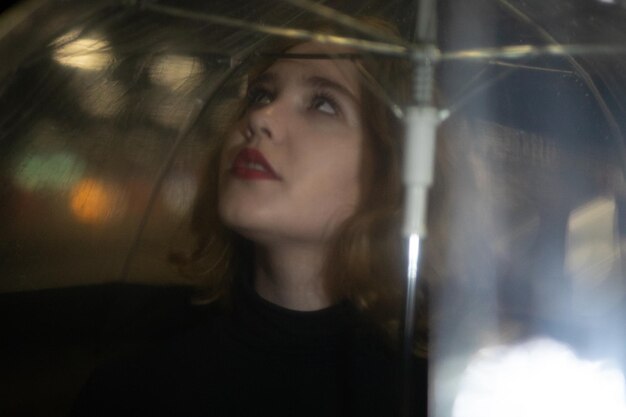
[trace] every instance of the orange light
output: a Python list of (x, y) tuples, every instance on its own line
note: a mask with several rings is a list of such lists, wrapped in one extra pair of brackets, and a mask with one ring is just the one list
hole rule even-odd
[(98, 180), (92, 179), (83, 179), (72, 189), (70, 200), (70, 207), (75, 216), (81, 221), (87, 223), (102, 223), (112, 218), (116, 213), (116, 206), (119, 199), (115, 192)]

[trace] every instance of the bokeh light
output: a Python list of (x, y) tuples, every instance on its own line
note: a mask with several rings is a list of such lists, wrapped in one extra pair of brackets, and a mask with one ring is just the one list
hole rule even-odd
[(58, 152), (38, 153), (28, 154), (18, 163), (13, 172), (14, 182), (21, 188), (27, 191), (34, 191), (40, 189), (48, 189), (54, 191), (63, 191), (72, 188), (81, 178), (85, 169), (85, 163), (81, 158), (74, 154), (69, 152), (57, 151)]
[(70, 196), (70, 207), (72, 212), (80, 222), (92, 224), (99, 224), (120, 218), (126, 210), (127, 203), (123, 193), (114, 187), (96, 179), (90, 178), (86, 178), (79, 182), (73, 189)]
[(88, 37), (80, 38), (80, 33), (76, 31), (72, 31), (54, 41), (56, 48), (53, 56), (56, 61), (63, 65), (85, 70), (94, 71), (105, 69), (113, 62), (113, 56), (109, 43), (105, 40), (98, 37)]

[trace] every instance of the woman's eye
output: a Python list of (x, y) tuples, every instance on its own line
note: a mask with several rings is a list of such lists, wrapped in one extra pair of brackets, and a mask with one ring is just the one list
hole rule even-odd
[(327, 114), (332, 115), (336, 115), (338, 112), (336, 103), (331, 99), (327, 97), (322, 96), (318, 96), (313, 99), (312, 108)]
[(257, 89), (252, 89), (248, 92), (247, 96), (247, 100), (250, 105), (262, 105), (269, 104), (273, 99), (272, 95), (268, 90), (264, 89), (256, 88)]

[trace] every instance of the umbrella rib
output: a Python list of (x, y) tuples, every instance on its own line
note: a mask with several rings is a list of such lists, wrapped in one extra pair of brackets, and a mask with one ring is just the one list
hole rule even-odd
[(151, 211), (157, 201), (158, 195), (167, 174), (171, 167), (183, 141), (190, 133), (206, 108), (211, 104), (215, 94), (240, 67), (256, 48), (258, 44), (258, 41), (249, 46), (247, 50), (243, 52), (244, 58), (231, 61), (232, 65), (223, 75), (219, 80), (207, 93), (204, 100), (198, 100), (194, 110), (190, 114), (176, 138), (160, 170), (157, 175), (154, 185), (150, 193), (149, 199), (136, 231), (135, 236), (128, 251), (121, 270), (121, 281), (125, 281), (128, 276), (132, 259), (139, 247), (143, 233), (147, 224)]
[(543, 72), (561, 73), (562, 74), (574, 75), (575, 73), (574, 71), (558, 69), (544, 67), (531, 65), (527, 65), (508, 62), (495, 60), (491, 60), (493, 61), (488, 61), (488, 64), (498, 66), (514, 68), (519, 69), (525, 69)]
[[(469, 100), (477, 94), (495, 85), (511, 74), (511, 72), (520, 69), (547, 72), (559, 73), (578, 76), (581, 76), (574, 71), (561, 70), (528, 65), (497, 61), (490, 61), (489, 64), (506, 68), (507, 70), (499, 74), (488, 82), (482, 84), (478, 87), (468, 91), (468, 92), (459, 96), (453, 101), (454, 103), (445, 109), (446, 118), (455, 113), (466, 105)], [(478, 81), (484, 74), (486, 68), (485, 68), (467, 85), (470, 85)], [(469, 86), (464, 89), (468, 90)]]
[(202, 111), (206, 107), (207, 103), (197, 102), (193, 109), (185, 121), (184, 126), (176, 137), (172, 146), (162, 166), (157, 175), (154, 185), (151, 190), (147, 204), (136, 231), (133, 240), (125, 258), (121, 270), (120, 281), (124, 282), (128, 277), (133, 256), (137, 251), (141, 242), (141, 238), (145, 229), (152, 210), (157, 201), (158, 193), (172, 164), (180, 146), (191, 130)]
[(395, 56), (407, 56), (411, 50), (408, 47), (395, 44), (320, 33), (305, 30), (265, 25), (212, 14), (200, 13), (175, 7), (165, 6), (152, 3), (146, 3), (143, 7), (148, 10), (158, 13), (166, 14), (172, 16), (204, 21), (228, 27), (233, 27), (266, 34), (310, 41), (314, 41), (326, 44), (332, 44), (346, 46), (361, 50)]
[[(590, 75), (578, 61), (570, 54), (566, 54), (566, 58), (578, 73), (585, 83), (598, 103), (618, 144), (622, 165), (626, 163), (626, 146), (621, 129), (615, 117), (597, 87)], [(558, 41), (546, 30), (532, 21), (530, 17), (521, 10), (510, 4), (508, 0), (497, 0), (518, 18), (535, 28), (541, 36), (554, 45), (562, 47)]]
[(403, 42), (404, 39), (392, 37), (373, 28), (365, 25), (355, 18), (325, 5), (307, 0), (280, 0), (282, 1), (303, 9), (335, 22), (366, 35), (374, 37), (379, 41), (394, 44), (400, 42), (406, 47), (410, 47), (409, 42)]
[[(491, 87), (500, 82), (518, 68), (509, 66), (506, 70), (494, 77), (493, 77), (488, 81), (462, 95), (456, 99), (454, 103), (446, 108), (444, 112), (446, 118), (455, 113), (465, 106), (469, 101), (470, 99), (486, 89)], [(478, 81), (484, 74), (485, 70), (482, 70), (475, 78), (472, 82)]]
[(570, 57), (574, 55), (601, 55), (626, 54), (626, 46), (622, 45), (581, 45), (575, 44), (565, 45), (557, 44), (539, 46), (533, 45), (519, 45), (491, 48), (481, 48), (443, 52), (440, 57), (441, 61), (454, 60), (481, 61), (495, 59), (516, 59), (550, 55)]

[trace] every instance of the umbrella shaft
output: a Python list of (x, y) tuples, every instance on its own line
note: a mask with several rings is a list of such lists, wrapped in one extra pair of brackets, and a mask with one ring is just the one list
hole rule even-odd
[(412, 410), (413, 398), (415, 398), (413, 355), (414, 340), (415, 332), (415, 318), (419, 263), (420, 255), (420, 237), (416, 234), (412, 234), (409, 239), (407, 278), (407, 285), (402, 346), (401, 369), (401, 394), (402, 398), (401, 409), (401, 417), (408, 417), (412, 415)]

